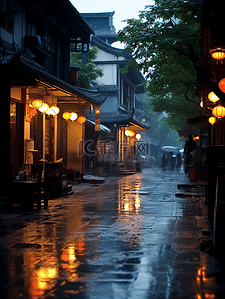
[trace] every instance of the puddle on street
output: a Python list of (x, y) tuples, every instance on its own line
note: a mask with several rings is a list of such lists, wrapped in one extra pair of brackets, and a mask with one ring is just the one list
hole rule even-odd
[[(206, 298), (215, 298), (213, 292), (205, 292), (203, 297), (202, 288), (204, 284), (213, 285), (213, 274), (207, 271), (207, 260), (200, 260), (199, 253), (196, 247), (195, 230), (194, 222), (183, 218), (185, 214), (185, 209), (189, 209), (190, 202), (185, 205), (185, 200), (177, 202), (170, 200), (163, 202), (162, 195), (167, 192), (168, 197), (172, 198), (172, 191), (158, 178), (154, 178), (155, 189), (150, 182), (155, 175), (149, 169), (148, 177), (141, 174), (124, 177), (102, 186), (91, 193), (74, 194), (69, 197), (50, 201), (48, 209), (42, 210), (36, 221), (20, 223), (20, 230), (16, 226), (16, 222), (9, 226), (16, 229), (7, 236), (3, 235), (0, 240), (2, 245), (0, 252), (2, 258), (1, 269), (2, 292), (3, 297), (11, 299), (24, 298), (29, 299), (58, 298), (115, 299), (119, 298), (124, 299), (129, 298), (132, 289), (133, 298), (150, 298), (159, 291), (163, 298), (174, 298), (172, 292), (181, 291), (188, 281), (188, 289), (196, 291), (193, 298), (201, 299)], [(60, 206), (64, 208), (63, 213), (59, 214)], [(186, 232), (194, 231), (191, 235)], [(174, 179), (177, 174), (172, 173)]]

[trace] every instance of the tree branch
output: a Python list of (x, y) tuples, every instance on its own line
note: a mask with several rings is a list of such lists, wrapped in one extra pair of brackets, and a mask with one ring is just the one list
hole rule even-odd
[(192, 45), (190, 44), (188, 44), (189, 53), (184, 52), (184, 51), (174, 47), (172, 48), (179, 53), (188, 57), (189, 57), (192, 62), (197, 73), (197, 77), (202, 79), (208, 86), (210, 90), (211, 90), (219, 97), (221, 101), (225, 102), (225, 95), (219, 88), (211, 79), (203, 69), (201, 65), (199, 64), (199, 60), (195, 53)]
[(185, 97), (187, 101), (191, 102), (199, 106), (199, 105), (200, 104), (195, 101), (189, 98), (188, 98), (187, 94), (190, 87), (190, 85), (187, 85), (187, 89), (185, 93)]

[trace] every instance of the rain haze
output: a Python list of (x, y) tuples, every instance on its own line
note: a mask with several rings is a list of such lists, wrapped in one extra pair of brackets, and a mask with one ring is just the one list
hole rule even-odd
[[(0, 0), (0, 82), (1, 108), (0, 126), (2, 133), (0, 140), (1, 169), (0, 174), (0, 299), (200, 299), (225, 299), (225, 244), (224, 240), (225, 216), (225, 109), (222, 105), (225, 100), (225, 37), (223, 30), (225, 14), (218, 1), (202, 0), (95, 0), (35, 0)], [(139, 22), (140, 11), (145, 18)], [(127, 20), (133, 20), (128, 27)]]

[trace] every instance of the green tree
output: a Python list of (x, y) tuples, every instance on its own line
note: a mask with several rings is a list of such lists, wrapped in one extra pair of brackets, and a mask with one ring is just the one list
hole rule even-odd
[(70, 64), (71, 66), (75, 66), (80, 68), (79, 73), (78, 84), (82, 87), (88, 89), (92, 89), (91, 82), (95, 81), (98, 77), (102, 77), (103, 76), (103, 72), (100, 68), (96, 68), (96, 66), (93, 61), (97, 57), (98, 49), (95, 45), (94, 47), (90, 48), (89, 52), (88, 53), (88, 60), (87, 62), (83, 62), (82, 56), (82, 52), (72, 52), (71, 55), (70, 60)]
[(149, 97), (149, 103), (153, 106), (154, 110), (159, 112), (165, 111), (168, 115), (166, 122), (172, 129), (183, 129), (187, 126), (186, 119), (199, 115), (199, 98), (196, 97), (196, 82), (198, 73), (197, 64), (200, 60), (201, 28), (201, 1), (169, 0), (155, 0), (155, 5), (146, 6), (144, 11), (141, 11), (138, 19), (133, 19), (127, 20), (127, 25), (123, 30), (119, 32), (119, 40), (124, 43), (128, 51), (132, 52), (133, 58), (124, 70), (126, 73), (131, 65), (135, 66), (137, 70), (141, 70), (146, 77), (145, 84)]

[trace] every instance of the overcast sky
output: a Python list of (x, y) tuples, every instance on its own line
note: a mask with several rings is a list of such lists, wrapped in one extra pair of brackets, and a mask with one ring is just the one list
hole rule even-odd
[(116, 32), (121, 29), (127, 24), (121, 21), (132, 18), (137, 18), (139, 10), (144, 10), (145, 5), (151, 5), (155, 2), (152, 0), (78, 0), (70, 0), (75, 7), (80, 13), (93, 12), (110, 12), (115, 11), (114, 17), (113, 18), (113, 22), (116, 29)]

